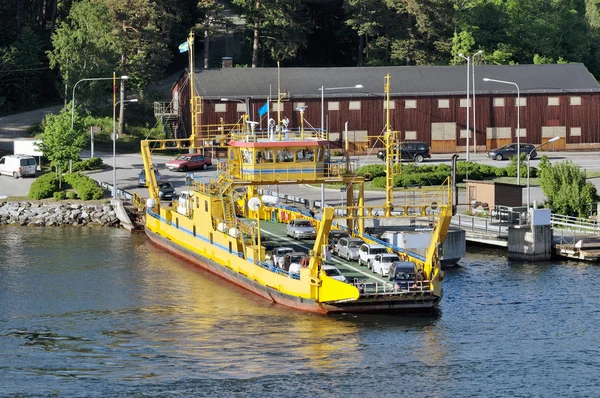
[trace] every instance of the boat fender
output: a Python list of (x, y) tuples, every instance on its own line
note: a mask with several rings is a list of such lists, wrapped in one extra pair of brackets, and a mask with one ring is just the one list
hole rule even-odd
[(226, 224), (222, 222), (220, 223), (218, 223), (217, 228), (218, 231), (221, 232), (225, 232), (226, 228)]
[(322, 282), (319, 278), (315, 278), (311, 277), (310, 280), (310, 284), (314, 286), (320, 287), (322, 283)]
[(147, 208), (150, 209), (154, 209), (156, 202), (156, 201), (157, 200), (149, 198), (151, 199), (147, 199), (146, 204)]
[(230, 228), (229, 231), (229, 235), (235, 238), (237, 238), (239, 235), (239, 230), (236, 228)]

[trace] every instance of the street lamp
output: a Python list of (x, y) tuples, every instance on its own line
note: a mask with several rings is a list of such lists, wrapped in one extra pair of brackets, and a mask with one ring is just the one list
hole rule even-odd
[(487, 78), (483, 78), (483, 81), (488, 82), (494, 82), (498, 83), (514, 85), (517, 90), (517, 112), (518, 110), (517, 119), (517, 160), (518, 158), (517, 165), (517, 185), (520, 185), (520, 138), (520, 91), (519, 87), (516, 82), (498, 80), (494, 79)]
[[(72, 94), (72, 110), (71, 114), (72, 118), (71, 123), (71, 130), (73, 129), (74, 121), (74, 117), (75, 95), (75, 89), (77, 85), (81, 82), (86, 81), (107, 80), (111, 80), (115, 79), (112, 77), (108, 77), (110, 78), (85, 78), (78, 81), (77, 81), (73, 87)], [(127, 80), (129, 76), (123, 75), (118, 78), (118, 79), (123, 80)]]
[(530, 162), (531, 154), (537, 149), (538, 149), (547, 144), (552, 143), (560, 139), (559, 135), (556, 137), (552, 138), (546, 142), (535, 147), (528, 152), (527, 157), (527, 208), (527, 212), (529, 215), (530, 199)]
[(472, 67), (472, 77), (473, 85), (472, 89), (473, 103), (473, 125), (474, 135), (473, 139), (474, 153), (477, 154), (477, 137), (476, 114), (476, 104), (475, 81), (475, 57), (482, 54), (484, 50), (480, 50), (471, 56), (473, 62)]
[(116, 127), (116, 108), (119, 103), (124, 102), (122, 103), (133, 102), (138, 102), (138, 99), (131, 99), (129, 100), (117, 101), (113, 108), (113, 129), (112, 133), (113, 147), (113, 173), (112, 200), (116, 199), (116, 191), (117, 193), (116, 184)]
[(466, 143), (466, 161), (469, 162), (469, 156), (470, 134), (470, 103), (469, 104), (470, 97), (470, 92), (469, 88), (470, 84), (470, 75), (469, 70), (471, 57), (462, 55), (464, 54), (460, 52), (459, 56), (467, 61), (466, 84), (467, 82), (466, 93), (466, 128), (467, 132)]
[(301, 140), (305, 139), (304, 138), (304, 113), (307, 107), (309, 106), (300, 106), (302, 107), (297, 107), (296, 110), (300, 112), (301, 126)]
[(246, 99), (246, 101), (245, 101), (238, 99), (220, 98), (221, 101), (225, 102), (232, 101), (236, 101), (244, 104), (245, 106), (246, 111), (245, 111), (249, 118), (249, 105)]
[[(324, 92), (327, 90), (335, 90), (358, 89), (363, 89), (363, 84), (358, 84), (350, 87), (340, 87), (326, 88), (322, 85), (319, 89), (321, 92), (321, 131), (325, 134), (324, 115)], [(325, 204), (325, 191), (324, 184), (321, 184), (321, 209), (323, 209)], [(326, 138), (328, 139), (328, 134), (326, 134)]]

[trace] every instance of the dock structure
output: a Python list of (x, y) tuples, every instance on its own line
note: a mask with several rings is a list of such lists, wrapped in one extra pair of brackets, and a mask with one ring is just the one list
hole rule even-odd
[(524, 208), (501, 208), (493, 210), (490, 217), (483, 217), (461, 214), (454, 215), (451, 225), (465, 230), (465, 241), (491, 246), (506, 247), (509, 251), (509, 257), (533, 261), (542, 259), (534, 253), (529, 253), (525, 250), (535, 250), (536, 242), (539, 252), (547, 252), (544, 242), (549, 242), (549, 253), (558, 256), (587, 261), (600, 261), (600, 223), (595, 220), (585, 219), (551, 214), (548, 226), (532, 225), (529, 221)]

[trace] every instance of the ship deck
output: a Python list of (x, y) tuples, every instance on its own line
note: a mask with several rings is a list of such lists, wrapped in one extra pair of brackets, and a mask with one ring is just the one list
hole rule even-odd
[[(286, 236), (286, 224), (265, 221), (261, 221), (261, 239), (268, 248), (275, 247), (290, 247), (299, 252), (303, 252), (308, 254), (309, 250), (313, 250), (314, 240), (295, 240)], [(370, 283), (385, 284), (388, 280), (380, 275), (374, 273), (365, 266), (361, 266), (355, 261), (348, 261), (332, 254), (331, 260), (326, 263), (336, 266), (351, 283), (357, 281), (365, 283)]]

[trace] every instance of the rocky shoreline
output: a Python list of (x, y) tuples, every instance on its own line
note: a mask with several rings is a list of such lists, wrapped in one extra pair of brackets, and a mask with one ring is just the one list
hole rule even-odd
[(62, 226), (81, 226), (92, 225), (114, 227), (119, 227), (121, 224), (113, 206), (105, 204), (63, 203), (37, 202), (23, 201), (21, 202), (0, 202), (0, 225), (41, 226), (41, 227)]

